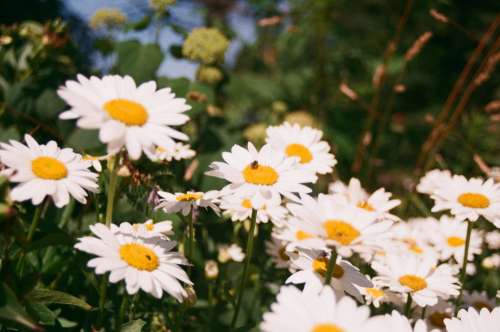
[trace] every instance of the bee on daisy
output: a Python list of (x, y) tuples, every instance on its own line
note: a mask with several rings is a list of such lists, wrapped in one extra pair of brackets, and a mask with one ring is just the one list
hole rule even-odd
[[(75, 248), (86, 253), (98, 256), (88, 261), (87, 266), (95, 269), (95, 274), (103, 274), (110, 271), (109, 282), (114, 283), (125, 280), (127, 294), (134, 294), (141, 290), (157, 298), (161, 298), (164, 292), (169, 294), (181, 302), (186, 298), (187, 294), (181, 283), (193, 285), (186, 273), (180, 266), (189, 264), (183, 256), (171, 250), (176, 246), (176, 241), (170, 241), (160, 237), (145, 238), (118, 231), (114, 231), (102, 224), (96, 224), (89, 227), (94, 236), (88, 236), (79, 238)], [(118, 230), (122, 228), (120, 224)]]
[(50, 141), (46, 144), (39, 144), (31, 135), (24, 135), (26, 145), (12, 139), (8, 143), (0, 143), (0, 161), (6, 168), (1, 172), (12, 182), (19, 184), (10, 191), (10, 198), (14, 201), (22, 201), (31, 200), (33, 205), (39, 205), (47, 196), (52, 198), (56, 207), (60, 208), (68, 204), (71, 197), (83, 204), (87, 202), (86, 198), (89, 192), (99, 192), (97, 181), (98, 175), (88, 170), (91, 165), (89, 161), (85, 161), (81, 155), (76, 153), (70, 148), (60, 148), (55, 141)]
[(159, 191), (158, 194), (160, 198), (156, 209), (161, 209), (168, 213), (182, 213), (182, 215), (187, 216), (193, 208), (209, 208), (218, 214), (219, 209), (215, 202), (219, 196), (219, 191), (200, 192), (190, 191), (183, 193), (177, 193), (173, 194), (165, 191)]
[(295, 194), (300, 193), (310, 193), (311, 189), (304, 184), (315, 182), (317, 178), (314, 174), (297, 168), (297, 159), (288, 157), (284, 154), (274, 150), (270, 145), (265, 145), (258, 151), (253, 144), (249, 143), (246, 149), (238, 145), (234, 145), (230, 152), (225, 152), (221, 155), (225, 162), (213, 162), (210, 166), (211, 170), (205, 173), (205, 174), (227, 180), (230, 184), (223, 188), (222, 191), (251, 196), (259, 194), (266, 199), (276, 196), (278, 197), (283, 196), (292, 199), (297, 199)]
[(322, 131), (308, 127), (301, 127), (297, 124), (291, 124), (286, 122), (279, 126), (268, 127), (266, 132), (267, 136), (266, 141), (273, 149), (282, 153), (289, 157), (297, 158), (299, 163), (299, 168), (313, 173), (322, 174), (331, 173), (337, 162), (333, 154), (330, 153), (330, 147), (327, 142), (321, 140), (323, 134)]
[(78, 74), (77, 81), (69, 80), (58, 91), (58, 95), (69, 104), (70, 109), (60, 114), (61, 119), (69, 120), (76, 119), (78, 128), (99, 130), (99, 139), (107, 145), (108, 153), (114, 154), (125, 147), (131, 159), (139, 159), (143, 151), (152, 153), (157, 146), (166, 149), (173, 148), (176, 140), (187, 140), (188, 136), (171, 127), (184, 125), (189, 119), (188, 115), (182, 114), (191, 108), (183, 98), (176, 98), (169, 87), (157, 90), (156, 82), (150, 81), (137, 86), (133, 79), (129, 76), (107, 75), (101, 78), (93, 76), (89, 78)]
[[(327, 268), (330, 259), (325, 252), (317, 250), (309, 250), (305, 249), (295, 253), (290, 253), (291, 266), (294, 271), (290, 277), (289, 276), (285, 283), (300, 284), (305, 284), (304, 289), (310, 290), (314, 292), (319, 292), (325, 283)], [(372, 287), (373, 285), (371, 281), (359, 271), (359, 269), (347, 261), (338, 256), (334, 265), (332, 275), (330, 286), (341, 295), (346, 293), (356, 298), (361, 302), (362, 296), (357, 287)]]
[(277, 301), (271, 305), (271, 311), (264, 314), (263, 321), (260, 325), (260, 329), (264, 332), (300, 332), (309, 331), (313, 332), (370, 331), (369, 327), (371, 322), (374, 318), (369, 318), (369, 308), (366, 306), (358, 306), (354, 300), (346, 296), (338, 298), (330, 287), (326, 286), (319, 292), (306, 291), (302, 292), (296, 288), (291, 286), (283, 286), (277, 296)]
[(432, 212), (437, 212), (445, 210), (450, 210), (451, 214), (460, 220), (468, 220), (474, 223), (481, 216), (492, 223), (497, 227), (500, 227), (500, 184), (491, 179), (484, 180), (480, 178), (475, 178), (467, 179), (463, 176), (459, 175), (455, 175), (447, 182), (446, 186), (441, 186), (436, 189), (431, 196), (435, 203)]
[(412, 300), (419, 306), (435, 305), (439, 299), (447, 299), (452, 296), (457, 296), (459, 287), (457, 278), (454, 275), (452, 267), (447, 264), (435, 265), (435, 259), (428, 256), (421, 258), (408, 254), (390, 254), (385, 257), (384, 262), (376, 261), (372, 264), (372, 268), (376, 271), (378, 275), (375, 279), (379, 284), (387, 287), (391, 290), (405, 296), (411, 295)]

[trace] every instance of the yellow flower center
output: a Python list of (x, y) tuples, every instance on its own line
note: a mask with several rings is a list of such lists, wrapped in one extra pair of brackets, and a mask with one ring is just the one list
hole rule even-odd
[(423, 249), (419, 246), (416, 244), (412, 244), (409, 246), (409, 250), (417, 254), (419, 254), (423, 253)]
[(158, 153), (162, 153), (167, 152), (167, 149), (164, 148), (160, 146), (158, 146), (157, 148), (156, 146), (155, 152)]
[(450, 236), (452, 237), (448, 237), (447, 240), (448, 245), (452, 247), (460, 247), (464, 245), (465, 244), (465, 240), (463, 238), (454, 236)]
[(313, 237), (312, 235), (308, 233), (301, 230), (298, 230), (295, 235), (297, 240), (303, 240), (308, 239)]
[(344, 330), (337, 326), (338, 325), (327, 323), (329, 324), (319, 324), (315, 326), (311, 332), (343, 332)]
[(56, 159), (51, 157), (39, 157), (31, 161), (32, 172), (38, 177), (43, 179), (52, 180), (59, 180), (66, 177), (68, 174), (67, 168), (63, 163)]
[(362, 201), (357, 204), (357, 207), (364, 209), (371, 212), (375, 211), (374, 207), (366, 201)]
[(120, 257), (129, 265), (139, 270), (154, 271), (159, 266), (158, 257), (154, 251), (145, 246), (141, 244), (135, 243), (129, 243), (121, 246), (119, 250)]
[(280, 258), (284, 261), (288, 261), (290, 259), (288, 255), (286, 253), (286, 249), (285, 247), (281, 247), (278, 252)]
[(198, 193), (184, 193), (186, 194), (181, 194), (176, 196), (176, 200), (179, 201), (185, 202), (194, 201), (201, 199), (203, 195)]
[(462, 193), (458, 198), (458, 202), (462, 205), (466, 207), (473, 208), (485, 208), (489, 207), (490, 203), (490, 202), (489, 198), (482, 194), (478, 193)]
[[(328, 263), (328, 258), (324, 257), (322, 257), (317, 259), (313, 260), (312, 265), (314, 271), (318, 273), (322, 276), (325, 277), (326, 275)], [(333, 278), (340, 279), (344, 274), (344, 270), (340, 265), (336, 264), (335, 265), (332, 272), (332, 274)]]
[(310, 162), (313, 158), (313, 156), (308, 148), (301, 144), (295, 144), (295, 143), (287, 146), (285, 152), (287, 156), (292, 157), (297, 157), (300, 159), (300, 163), (303, 164)]
[(366, 290), (367, 294), (374, 298), (380, 298), (384, 296), (386, 294), (381, 289), (375, 288), (367, 288)]
[(128, 126), (140, 126), (144, 125), (147, 121), (149, 116), (145, 108), (140, 104), (136, 102), (131, 100), (118, 98), (106, 102), (103, 107), (104, 109), (109, 115), (113, 119), (121, 122)]
[(252, 208), (252, 204), (250, 200), (249, 199), (245, 199), (241, 202), (241, 206), (245, 208), (250, 209)]
[(447, 319), (451, 318), (451, 316), (449, 314), (441, 312), (433, 312), (428, 318), (428, 319), (433, 326), (440, 328), (445, 328), (444, 320)]
[(262, 165), (260, 165), (256, 162), (252, 162), (250, 165), (246, 166), (243, 172), (243, 176), (246, 182), (249, 183), (259, 185), (272, 185), (276, 183), (279, 177), (278, 173), (271, 167)]
[(153, 231), (154, 229), (154, 224), (150, 223), (151, 224), (145, 224), (145, 227), (147, 231)]
[(333, 240), (343, 245), (348, 245), (357, 238), (359, 237), (360, 233), (358, 230), (348, 223), (341, 220), (328, 220), (323, 223), (323, 227), (327, 234), (328, 239)]
[(426, 280), (420, 277), (415, 275), (407, 274), (408, 275), (404, 275), (399, 278), (399, 282), (400, 284), (409, 288), (413, 291), (419, 291), (424, 289), (428, 286)]

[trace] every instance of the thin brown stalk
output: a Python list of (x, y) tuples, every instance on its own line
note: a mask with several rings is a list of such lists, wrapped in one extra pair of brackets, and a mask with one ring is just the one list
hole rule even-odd
[(354, 161), (351, 168), (354, 173), (358, 173), (361, 169), (365, 152), (370, 142), (366, 140), (366, 137), (372, 137), (371, 132), (373, 124), (378, 116), (378, 108), (380, 101), (382, 89), (386, 78), (384, 67), (385, 69), (388, 62), (396, 51), (401, 38), (404, 27), (405, 27), (414, 4), (414, 0), (406, 0), (405, 6), (402, 14), (399, 19), (394, 36), (388, 43), (384, 52), (382, 64), (378, 68), (380, 77), (376, 80), (374, 95), (371, 102), (368, 116), (365, 123), (363, 132), (357, 145)]
[(407, 51), (405, 55), (405, 60), (408, 62), (415, 58), (421, 51), (425, 45), (426, 45), (433, 35), (431, 31), (427, 31), (420, 35), (417, 39)]
[(479, 39), (475, 35), (470, 32), (464, 27), (454, 20), (440, 12), (432, 8), (429, 12), (430, 15), (439, 22), (445, 24), (447, 24), (458, 30), (464, 34), (465, 36), (474, 41), (478, 41)]

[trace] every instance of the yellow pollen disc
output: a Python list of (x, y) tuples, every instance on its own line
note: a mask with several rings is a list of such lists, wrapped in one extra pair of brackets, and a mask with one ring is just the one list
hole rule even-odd
[(194, 201), (198, 200), (202, 198), (202, 194), (194, 193), (184, 193), (186, 194), (181, 194), (176, 196), (176, 200), (179, 201), (186, 202), (190, 201)]
[(278, 252), (278, 253), (280, 257), (283, 261), (288, 261), (290, 259), (288, 255), (286, 253), (286, 249), (285, 247), (281, 247)]
[(301, 230), (298, 230), (295, 235), (297, 240), (303, 240), (308, 239), (313, 237), (312, 235), (308, 233)]
[(297, 157), (300, 159), (300, 163), (303, 164), (310, 162), (313, 158), (313, 156), (308, 148), (301, 144), (295, 144), (295, 143), (287, 146), (285, 152), (287, 156), (292, 157)]
[(129, 265), (139, 270), (154, 271), (159, 266), (158, 257), (154, 251), (145, 246), (141, 244), (135, 243), (129, 243), (121, 246), (119, 252), (121, 258)]
[(384, 291), (381, 290), (377, 288), (367, 288), (366, 291), (371, 297), (375, 298), (379, 298), (384, 296), (385, 295)]
[(357, 204), (357, 207), (364, 209), (371, 212), (375, 211), (374, 207), (366, 201), (362, 201)]
[(441, 312), (433, 312), (428, 318), (428, 319), (433, 326), (440, 328), (445, 328), (444, 320), (447, 319), (451, 318), (451, 316), (449, 314)]
[(489, 198), (482, 194), (478, 193), (462, 193), (458, 198), (458, 202), (462, 205), (466, 207), (473, 208), (485, 208), (489, 207), (490, 203), (490, 202)]
[(416, 244), (412, 244), (410, 245), (409, 246), (409, 250), (417, 254), (419, 254), (423, 253), (423, 249), (419, 246)]
[(479, 311), (484, 308), (488, 309), (490, 312), (493, 309), (491, 305), (488, 303), (481, 301), (477, 301), (473, 303), (472, 306)]
[(359, 237), (360, 233), (358, 230), (348, 223), (341, 220), (328, 220), (323, 223), (323, 227), (327, 234), (328, 239), (333, 240), (343, 245), (348, 245), (357, 238)]
[(121, 122), (128, 126), (140, 126), (144, 125), (147, 121), (149, 116), (145, 108), (140, 104), (134, 101), (118, 98), (120, 99), (114, 99), (106, 102), (103, 107), (104, 109), (109, 115), (113, 119)]
[(259, 163), (255, 162), (245, 167), (243, 171), (243, 176), (246, 182), (249, 183), (259, 185), (272, 185), (276, 183), (279, 177), (278, 173), (271, 167), (257, 164)]
[(252, 204), (250, 200), (249, 199), (245, 199), (241, 202), (241, 206), (245, 208), (250, 209), (252, 208)]
[(311, 332), (343, 332), (344, 330), (337, 326), (338, 325), (327, 323), (329, 324), (319, 324), (315, 326)]
[(59, 180), (66, 177), (68, 174), (67, 168), (63, 163), (56, 159), (51, 157), (39, 157), (31, 161), (32, 172), (38, 177), (43, 179), (52, 180)]
[(168, 151), (164, 148), (159, 146), (157, 148), (156, 146), (155, 152), (158, 153), (162, 153)]
[(464, 245), (465, 244), (465, 240), (463, 238), (454, 236), (450, 236), (452, 237), (448, 237), (447, 240), (448, 245), (454, 247), (460, 247)]
[(413, 291), (419, 291), (424, 289), (428, 286), (426, 280), (418, 276), (407, 274), (409, 275), (404, 275), (398, 279), (400, 284), (409, 288)]
[[(325, 277), (326, 275), (328, 263), (328, 258), (324, 257), (322, 257), (317, 259), (313, 260), (312, 265), (314, 271)], [(332, 273), (332, 277), (337, 279), (341, 279), (344, 274), (344, 270), (340, 265), (336, 264), (333, 269)]]
[(154, 229), (154, 224), (145, 224), (146, 230), (149, 231), (153, 231)]

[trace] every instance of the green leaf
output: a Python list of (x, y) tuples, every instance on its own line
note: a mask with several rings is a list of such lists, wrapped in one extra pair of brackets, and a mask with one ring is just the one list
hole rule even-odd
[(38, 98), (35, 103), (36, 111), (37, 115), (38, 115), (43, 119), (52, 119), (56, 117), (64, 108), (65, 104), (58, 96), (55, 91), (50, 89), (46, 89)]
[(153, 79), (158, 68), (162, 62), (164, 57), (164, 56), (158, 44), (148, 44), (142, 45), (136, 40), (131, 40), (127, 41), (119, 42), (116, 47), (118, 55), (118, 61), (117, 65), (118, 73), (124, 75), (131, 75), (138, 83)]
[(71, 328), (77, 326), (78, 324), (77, 322), (71, 321), (67, 319), (60, 317), (57, 319), (62, 328)]
[(145, 322), (139, 319), (123, 324), (121, 328), (121, 332), (140, 332), (145, 324)]
[(54, 326), (57, 318), (57, 315), (45, 305), (40, 303), (30, 303), (27, 305), (28, 311), (30, 311), (34, 316), (38, 317), (38, 322), (43, 325)]
[(95, 149), (101, 146), (98, 136), (98, 130), (93, 130), (75, 129), (69, 137), (66, 144), (78, 150), (83, 150), (87, 151), (88, 150)]
[(70, 305), (74, 306), (79, 307), (85, 310), (89, 310), (93, 308), (87, 303), (83, 300), (72, 295), (64, 292), (47, 289), (37, 288), (30, 292), (27, 296), (30, 301), (39, 303), (48, 304), (57, 304)]
[(26, 249), (27, 252), (52, 246), (58, 245), (71, 246), (74, 244), (74, 240), (64, 233), (60, 232), (51, 234), (50, 234), (30, 244)]
[(2, 283), (0, 287), (0, 321), (7, 326), (23, 326), (32, 330), (38, 331), (42, 330), (38, 325), (33, 322), (32, 318), (28, 316), (26, 312), (19, 302), (15, 294), (6, 284)]

